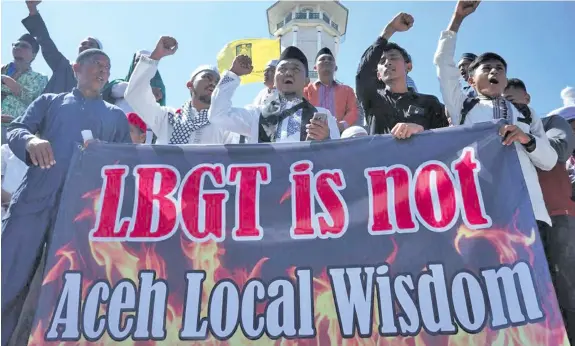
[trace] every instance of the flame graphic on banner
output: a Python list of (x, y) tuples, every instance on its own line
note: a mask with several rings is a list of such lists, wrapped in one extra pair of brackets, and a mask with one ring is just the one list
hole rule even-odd
[[(172, 292), (168, 298), (166, 322), (167, 338), (161, 341), (134, 341), (129, 339), (122, 342), (113, 341), (106, 333), (97, 343), (84, 340), (64, 342), (46, 342), (43, 337), (52, 314), (42, 317), (35, 326), (29, 340), (29, 345), (37, 346), (134, 345), (140, 346), (187, 345), (253, 345), (298, 346), (338, 345), (347, 346), (419, 346), (434, 345), (457, 346), (533, 346), (550, 345), (565, 346), (569, 345), (559, 313), (549, 308), (545, 303), (556, 300), (552, 286), (548, 287), (549, 295), (543, 302), (547, 318), (544, 322), (494, 331), (487, 327), (478, 334), (459, 333), (455, 335), (431, 337), (422, 331), (417, 337), (383, 337), (378, 335), (378, 318), (377, 303), (373, 312), (374, 316), (373, 335), (369, 338), (342, 338), (328, 273), (324, 269), (313, 281), (315, 324), (318, 336), (314, 339), (290, 340), (271, 340), (264, 336), (259, 340), (247, 340), (240, 331), (227, 341), (220, 341), (211, 336), (207, 340), (194, 342), (179, 340), (179, 331), (182, 325), (183, 307), (183, 298)], [(79, 269), (92, 260), (105, 271), (107, 280), (112, 284), (123, 278), (138, 282), (138, 272), (145, 269), (154, 270), (157, 278), (167, 279), (166, 263), (156, 252), (155, 245), (143, 244), (138, 251), (119, 242), (90, 242), (91, 258), (84, 258), (68, 243), (56, 251), (57, 261), (46, 274), (43, 285), (62, 285), (62, 276), (65, 271)], [(262, 258), (253, 267), (230, 270), (223, 265), (223, 257), (226, 251), (222, 244), (211, 241), (203, 243), (193, 243), (181, 236), (181, 248), (191, 267), (206, 272), (201, 301), (201, 316), (206, 317), (210, 290), (223, 278), (233, 279), (241, 289), (252, 278), (260, 277), (262, 270), (269, 258)], [(535, 230), (528, 236), (515, 229), (506, 230), (492, 229), (476, 231), (461, 226), (457, 231), (453, 245), (459, 254), (463, 254), (466, 243), (476, 241), (489, 241), (503, 263), (512, 263), (517, 260), (519, 251), (528, 252), (531, 264), (534, 260), (531, 246), (536, 242)], [(82, 196), (90, 201), (90, 207), (85, 209), (76, 217), (76, 221), (90, 219), (94, 224), (100, 190), (94, 190)], [(393, 264), (401, 250), (392, 236), (393, 251), (382, 258), (389, 264)], [(92, 273), (86, 272), (83, 279), (82, 299), (86, 297), (88, 288), (98, 277), (89, 278)], [(294, 268), (287, 269), (287, 275), (295, 280)], [(256, 309), (260, 314), (266, 305), (263, 301)], [(99, 314), (106, 314), (105, 306), (101, 305)]]

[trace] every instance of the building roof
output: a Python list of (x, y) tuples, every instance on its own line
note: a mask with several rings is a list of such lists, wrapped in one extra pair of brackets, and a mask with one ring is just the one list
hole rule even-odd
[(267, 9), (268, 28), (270, 35), (274, 35), (277, 31), (277, 24), (282, 21), (292, 8), (298, 5), (301, 7), (314, 6), (320, 5), (338, 24), (338, 28), (337, 30), (340, 34), (342, 36), (346, 34), (349, 10), (338, 1), (334, 0), (330, 1), (322, 1), (278, 1)]

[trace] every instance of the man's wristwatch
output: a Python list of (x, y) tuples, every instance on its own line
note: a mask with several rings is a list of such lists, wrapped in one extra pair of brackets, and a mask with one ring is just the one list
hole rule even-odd
[(522, 144), (528, 153), (533, 152), (536, 148), (536, 139), (533, 135), (529, 134), (526, 135), (530, 138), (529, 142)]

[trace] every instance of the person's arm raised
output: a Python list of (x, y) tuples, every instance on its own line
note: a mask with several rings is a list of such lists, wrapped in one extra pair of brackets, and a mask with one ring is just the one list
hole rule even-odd
[(457, 4), (455, 10), (448, 26), (447, 30), (442, 32), (434, 58), (440, 85), (440, 90), (447, 110), (451, 117), (452, 125), (460, 125), (460, 115), (464, 102), (467, 97), (461, 89), (460, 82), (460, 73), (454, 60), (456, 44), (457, 33), (465, 17), (474, 12), (480, 2), (476, 1), (466, 1), (460, 0)]
[(149, 57), (142, 55), (135, 68), (123, 96), (128, 103), (154, 133), (159, 134), (168, 123), (168, 109), (159, 105), (156, 101), (150, 82), (150, 81), (156, 73), (159, 61), (166, 56), (173, 55), (177, 50), (178, 43), (174, 38), (166, 36), (162, 36), (159, 40), (156, 47)]
[(229, 71), (224, 72), (221, 79), (212, 94), (211, 103), (208, 113), (209, 122), (225, 130), (249, 137), (253, 135), (252, 130), (259, 119), (259, 112), (257, 107), (249, 106), (245, 108), (233, 107), (232, 100), (235, 91), (240, 84), (240, 77), (248, 74), (252, 72), (253, 68), (251, 60), (248, 56), (240, 55), (235, 58)]

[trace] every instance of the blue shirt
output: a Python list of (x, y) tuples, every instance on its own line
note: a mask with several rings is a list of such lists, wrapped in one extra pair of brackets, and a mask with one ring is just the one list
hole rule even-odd
[[(13, 153), (30, 167), (19, 188), (13, 195), (11, 213), (23, 214), (37, 212), (57, 204), (59, 193), (63, 185), (74, 150), (84, 142), (80, 131), (90, 130), (94, 138), (105, 142), (126, 143), (131, 143), (127, 118), (121, 109), (105, 102), (101, 98), (91, 99), (85, 98), (79, 90), (75, 88), (71, 92), (59, 94), (44, 94), (31, 103), (21, 119), (11, 124), (8, 130), (8, 144)], [(38, 166), (33, 165), (26, 149), (26, 142), (36, 134), (41, 138), (50, 142), (56, 164), (48, 169), (42, 169)]]

